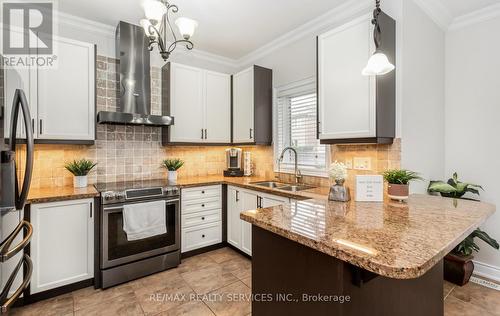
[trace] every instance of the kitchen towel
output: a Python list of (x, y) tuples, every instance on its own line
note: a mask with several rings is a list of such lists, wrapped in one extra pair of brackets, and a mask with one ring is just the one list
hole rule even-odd
[(164, 200), (160, 201), (124, 205), (123, 209), (123, 229), (126, 233), (128, 242), (129, 241), (139, 240), (166, 233), (167, 232), (166, 225), (166, 204)]

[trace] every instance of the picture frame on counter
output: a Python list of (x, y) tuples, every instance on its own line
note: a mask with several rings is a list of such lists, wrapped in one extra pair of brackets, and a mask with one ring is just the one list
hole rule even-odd
[(384, 181), (382, 175), (356, 175), (356, 188), (355, 201), (362, 202), (383, 202), (384, 186)]

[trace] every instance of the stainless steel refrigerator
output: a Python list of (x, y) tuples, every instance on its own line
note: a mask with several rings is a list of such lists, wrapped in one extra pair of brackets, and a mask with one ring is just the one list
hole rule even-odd
[[(0, 229), (0, 314), (5, 314), (29, 285), (33, 268), (31, 259), (24, 251), (31, 239), (33, 229), (30, 223), (24, 220), (23, 209), (27, 199), (33, 168), (33, 154), (34, 144), (29, 107), (24, 91), (18, 88), (10, 105), (7, 99), (5, 103), (0, 105)], [(26, 137), (24, 141), (26, 145), (26, 159), (20, 159), (25, 163), (22, 183), (19, 183), (17, 175), (20, 170), (16, 163), (16, 146), (19, 141), (16, 137), (18, 127), (24, 129)], [(12, 106), (10, 122), (5, 122), (5, 106)], [(4, 135), (4, 124), (9, 124), (9, 135)]]

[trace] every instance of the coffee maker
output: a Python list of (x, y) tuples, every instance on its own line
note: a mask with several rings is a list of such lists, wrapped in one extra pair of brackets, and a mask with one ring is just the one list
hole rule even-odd
[(238, 148), (228, 148), (230, 149), (226, 149), (226, 164), (227, 168), (228, 169), (224, 170), (224, 176), (231, 177), (242, 177), (244, 174), (243, 170), (241, 166), (242, 162), (242, 149)]

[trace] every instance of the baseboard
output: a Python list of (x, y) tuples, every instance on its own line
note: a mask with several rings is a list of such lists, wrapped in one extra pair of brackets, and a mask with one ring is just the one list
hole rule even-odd
[(497, 282), (500, 282), (500, 267), (492, 265), (477, 261), (473, 261), (475, 267), (474, 270), (474, 274), (481, 277), (484, 277)]

